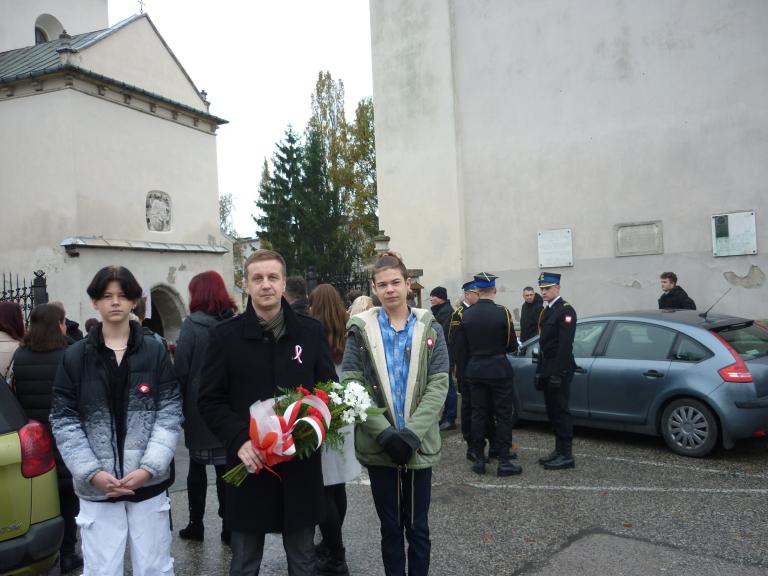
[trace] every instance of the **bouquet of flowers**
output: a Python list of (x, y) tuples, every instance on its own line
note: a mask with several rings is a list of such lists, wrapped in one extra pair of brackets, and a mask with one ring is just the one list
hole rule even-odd
[[(316, 384), (314, 394), (303, 387), (280, 390), (281, 395), (273, 399), (255, 402), (250, 408), (250, 420), (249, 435), (251, 442), (264, 464), (263, 468), (280, 478), (272, 466), (296, 458), (303, 459), (308, 457), (325, 442), (332, 448), (341, 450), (344, 440), (340, 430), (343, 426), (366, 421), (369, 415), (384, 413), (382, 409), (374, 406), (366, 389), (360, 382), (351, 381), (343, 385), (330, 381)], [(262, 469), (250, 470), (241, 462), (222, 477), (227, 483), (240, 486), (250, 472), (258, 474)]]

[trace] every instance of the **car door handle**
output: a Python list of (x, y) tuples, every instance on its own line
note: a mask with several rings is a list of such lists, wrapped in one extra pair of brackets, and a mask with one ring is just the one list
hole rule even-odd
[(586, 374), (587, 372), (587, 370), (581, 367), (577, 366), (574, 371), (574, 373), (582, 374)]
[(652, 378), (660, 378), (664, 376), (664, 373), (656, 371), (657, 370), (649, 370), (643, 373), (644, 376)]

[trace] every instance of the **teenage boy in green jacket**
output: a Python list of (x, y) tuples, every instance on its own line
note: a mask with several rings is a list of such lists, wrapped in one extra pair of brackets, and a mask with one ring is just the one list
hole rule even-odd
[(443, 330), (428, 310), (410, 308), (407, 304), (407, 295), (411, 284), (404, 264), (397, 254), (386, 252), (373, 267), (373, 286), (383, 305), (352, 317), (348, 324), (349, 333), (342, 365), (344, 381), (358, 380), (365, 385), (377, 405), (385, 410), (383, 414), (370, 417), (355, 429), (356, 457), (368, 470), (374, 502), (381, 524), (383, 562), (386, 574), (400, 576), (406, 573), (404, 534), (408, 541), (408, 575), (428, 575), (431, 545), (429, 536), (428, 513), (431, 495), (431, 471), (440, 458), (441, 442), (438, 421), (448, 390), (449, 358)]

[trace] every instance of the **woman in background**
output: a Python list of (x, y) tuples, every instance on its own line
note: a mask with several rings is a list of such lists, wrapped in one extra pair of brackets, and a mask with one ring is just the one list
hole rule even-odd
[[(49, 416), (51, 407), (52, 387), (56, 373), (67, 346), (65, 313), (62, 308), (53, 304), (42, 304), (32, 310), (29, 327), (22, 344), (16, 351), (14, 358), (14, 387), (17, 398), (28, 417), (42, 423), (50, 430)], [(74, 492), (71, 474), (64, 464), (57, 448), (55, 453), (61, 511), (65, 527), (63, 540), (60, 549), (60, 567), (63, 574), (80, 568), (83, 564), (82, 558), (76, 551), (76, 526), (75, 519), (79, 511), (79, 502)]]
[(21, 308), (17, 302), (0, 302), (0, 375), (3, 375), (10, 385), (9, 370), (14, 353), (21, 343), (24, 337), (24, 321)]
[[(183, 399), (185, 444), (190, 454), (189, 470), (187, 478), (189, 517), (189, 524), (178, 532), (182, 539), (202, 541), (204, 537), (204, 518), (207, 489), (206, 465), (213, 465), (215, 469), (219, 516), (224, 519), (224, 485), (222, 476), (225, 472), (225, 453), (223, 445), (210, 431), (202, 419), (197, 407), (197, 401), (201, 374), (207, 346), (209, 328), (233, 316), (237, 309), (235, 302), (228, 293), (222, 277), (216, 271), (207, 271), (194, 276), (189, 284), (190, 302), (190, 315), (184, 320), (177, 343), (175, 365)], [(229, 545), (230, 531), (223, 523), (221, 533), (221, 540)]]
[[(361, 468), (355, 456), (354, 444), (353, 425), (347, 425), (340, 430), (344, 437), (342, 451), (325, 446), (322, 453), (322, 464), (325, 489), (326, 511), (326, 520), (319, 525), (322, 537), (321, 543), (316, 547), (319, 576), (333, 575), (347, 576), (349, 572), (345, 557), (345, 549), (343, 544), (342, 529), (347, 507), (345, 484), (359, 476)], [(338, 291), (331, 284), (320, 284), (309, 295), (310, 314), (323, 324), (338, 377), (340, 377), (342, 359), (345, 347), (347, 314)]]

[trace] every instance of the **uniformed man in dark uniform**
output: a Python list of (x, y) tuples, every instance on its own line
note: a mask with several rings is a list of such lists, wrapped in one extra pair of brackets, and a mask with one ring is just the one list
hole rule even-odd
[[(461, 429), (462, 435), (468, 447), (467, 456), (470, 460), (474, 459), (474, 452), (471, 448), (471, 388), (464, 383), (464, 372), (468, 358), (461, 357), (462, 351), (456, 344), (455, 333), (461, 322), (464, 312), (472, 305), (476, 303), (479, 297), (473, 280), (462, 284), (463, 299), (460, 305), (456, 308), (451, 317), (447, 339), (454, 363), (457, 389), (461, 396)], [(490, 434), (489, 438), (494, 437)]]
[(479, 474), (484, 474), (487, 460), (484, 454), (486, 429), (492, 410), (496, 425), (495, 446), (498, 453), (497, 476), (508, 476), (522, 473), (522, 468), (511, 461), (513, 397), (513, 370), (505, 354), (516, 351), (518, 346), (511, 313), (507, 308), (494, 302), (496, 292), (495, 283), (497, 276), (482, 272), (473, 278), (480, 297), (477, 303), (463, 312), (461, 322), (456, 331), (457, 346), (462, 350), (461, 356), (468, 359), (464, 373), (466, 384), (471, 387), (472, 407), (471, 445), (476, 457), (471, 470)]
[(548, 418), (556, 438), (556, 446), (553, 452), (539, 460), (546, 470), (574, 468), (575, 462), (572, 453), (573, 426), (569, 408), (570, 386), (576, 366), (573, 355), (573, 346), (577, 317), (575, 309), (560, 297), (560, 274), (546, 272), (539, 275), (539, 286), (542, 297), (546, 305), (541, 314), (539, 326), (540, 335), (539, 346), (540, 350), (536, 376), (536, 387), (543, 391)]

